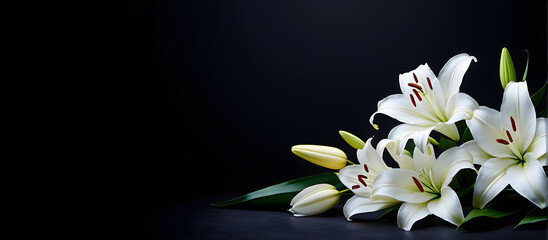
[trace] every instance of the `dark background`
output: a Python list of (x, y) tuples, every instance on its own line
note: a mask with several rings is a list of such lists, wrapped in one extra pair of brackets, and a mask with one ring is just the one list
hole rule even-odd
[(450, 57), (462, 52), (478, 57), (466, 74), (461, 89), (482, 104), (499, 110), (502, 94), (498, 76), (499, 57), (502, 46), (510, 49), (520, 80), (525, 66), (525, 49), (531, 53), (528, 78), (530, 91), (534, 92), (546, 79), (546, 1), (452, 1), (448, 2), (372, 1), (250, 1), (140, 1), (76, 2), (44, 1), (3, 3), (2, 10), (2, 232), (5, 237), (109, 237), (118, 238), (155, 236), (154, 217), (158, 211), (202, 197), (228, 193), (240, 194), (283, 181), (325, 171), (291, 154), (290, 147), (295, 144), (308, 143), (336, 146), (346, 151), (350, 159), (355, 159), (354, 152), (338, 137), (338, 130), (347, 130), (365, 139), (373, 135), (378, 142), (397, 122), (379, 115), (380, 131), (376, 131), (367, 123), (378, 101), (390, 94), (399, 93), (398, 74), (409, 71), (426, 61), (436, 74)]

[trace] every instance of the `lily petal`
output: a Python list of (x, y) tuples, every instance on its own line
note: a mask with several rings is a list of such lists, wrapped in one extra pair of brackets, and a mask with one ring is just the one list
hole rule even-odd
[(417, 178), (415, 170), (403, 169), (390, 169), (383, 172), (376, 177), (371, 199), (376, 200), (380, 197), (389, 197), (401, 201), (413, 203), (423, 203), (437, 196), (427, 192), (421, 192), (413, 181), (413, 177)]
[(415, 169), (418, 173), (421, 169), (431, 169), (436, 161), (436, 159), (432, 144), (428, 144), (426, 150), (427, 151), (422, 152), (416, 147), (414, 151), (413, 161)]
[(389, 169), (386, 165), (382, 158), (382, 155), (374, 148), (373, 148), (371, 143), (372, 139), (373, 138), (369, 138), (366, 142), (364, 148), (362, 149), (358, 149), (357, 152), (357, 157), (360, 163), (362, 164), (366, 164), (368, 169), (368, 172), (370, 172), (370, 174), (377, 175), (381, 172), (385, 170)]
[[(420, 111), (422, 114), (433, 117), (437, 122), (440, 121), (439, 115), (444, 113), (445, 101), (442, 88), (437, 78), (427, 64), (422, 64), (414, 70), (400, 75), (399, 78), (400, 88), (407, 101), (410, 102), (410, 98), (415, 94), (412, 87), (408, 84), (417, 84), (422, 86), (422, 92), (428, 94), (431, 99), (428, 101), (421, 101), (416, 98), (416, 106), (412, 106), (416, 111)], [(438, 114), (434, 108), (437, 108), (440, 113)]]
[(484, 163), (480, 169), (477, 177), (476, 184), (474, 188), (473, 199), (472, 205), (477, 208), (483, 209), (488, 202), (490, 201), (508, 185), (508, 182), (506, 174), (507, 170), (511, 165), (515, 163), (515, 160), (511, 159), (502, 158), (492, 158)]
[(497, 142), (497, 139), (505, 139), (508, 137), (500, 131), (502, 130), (500, 114), (498, 111), (487, 107), (481, 106), (476, 110), (474, 111), (474, 115), (472, 119), (465, 121), (476, 141), (483, 150), (493, 156), (503, 158), (507, 157), (512, 158), (516, 156), (508, 146)]
[(397, 222), (399, 227), (407, 231), (411, 230), (412, 227), (415, 222), (431, 214), (430, 210), (428, 208), (426, 203), (414, 203), (404, 202), (398, 211)]
[(461, 145), (461, 149), (462, 148), (466, 149), (472, 156), (474, 165), (475, 164), (481, 165), (483, 164), (488, 160), (494, 157), (484, 151), (475, 140), (471, 140), (467, 142)]
[(378, 211), (395, 205), (401, 202), (388, 198), (384, 199), (374, 201), (369, 198), (358, 196), (354, 196), (348, 199), (343, 208), (343, 212), (345, 217), (350, 221), (352, 216), (356, 215), (356, 214), (372, 212)]
[(468, 69), (471, 61), (477, 62), (476, 58), (465, 53), (463, 53), (455, 56), (448, 60), (448, 61), (439, 72), (438, 77), (444, 93), (447, 99), (459, 92), (459, 89), (464, 75)]
[(398, 152), (402, 153), (404, 149), (407, 142), (410, 138), (414, 139), (415, 144), (419, 149), (421, 151), (425, 151), (427, 146), (428, 138), (431, 132), (436, 126), (423, 126), (407, 124), (400, 124), (392, 129), (389, 133), (388, 138), (394, 140), (398, 140), (400, 142)]
[[(501, 117), (502, 127), (508, 131), (508, 133), (512, 135), (513, 139), (519, 150), (523, 153), (529, 146), (535, 134), (536, 116), (535, 109), (530, 97), (526, 82), (510, 82), (505, 89), (501, 106)], [(513, 119), (514, 123), (513, 125), (511, 119)]]
[(472, 155), (468, 151), (463, 148), (458, 147), (454, 147), (449, 149), (445, 151), (438, 157), (433, 166), (433, 177), (436, 185), (442, 188), (448, 185), (452, 180), (455, 175), (462, 169), (475, 169), (472, 160)]
[(465, 93), (455, 93), (448, 101), (446, 106), (447, 112), (449, 119), (446, 123), (454, 123), (461, 120), (466, 119), (470, 119), (473, 115), (473, 111), (480, 107), (479, 105), (472, 97)]
[(507, 179), (514, 190), (540, 208), (546, 208), (548, 196), (548, 180), (540, 162), (536, 160), (525, 161), (525, 164), (519, 164), (509, 167), (507, 173)]
[[(372, 185), (373, 181), (370, 179), (361, 178), (363, 182), (362, 183), (358, 177), (360, 175), (366, 176), (367, 174), (364, 169), (362, 165), (351, 165), (343, 168), (338, 171), (340, 172), (336, 174), (340, 181), (349, 189), (359, 196), (366, 197), (370, 197), (372, 189), (369, 185)], [(367, 184), (367, 186), (363, 184)]]
[(378, 110), (371, 116), (369, 120), (371, 125), (376, 126), (374, 123), (374, 118), (376, 115), (381, 113), (391, 117), (401, 122), (412, 124), (425, 125), (431, 125), (435, 123), (435, 117), (427, 111), (423, 111), (414, 107), (411, 105), (409, 97), (402, 94), (393, 94), (395, 95), (390, 95), (378, 102)]
[(464, 217), (461, 205), (459, 199), (458, 195), (456, 193), (452, 188), (448, 187), (444, 187), (441, 191), (441, 197), (437, 199), (430, 201), (427, 206), (430, 212), (439, 217), (457, 226), (458, 226), (464, 221)]
[(408, 169), (415, 169), (414, 167), (413, 160), (412, 156), (411, 156), (404, 151), (403, 153), (398, 153), (399, 147), (399, 140), (383, 139), (377, 144), (377, 149), (376, 147), (377, 152), (381, 153), (381, 155), (384, 151), (384, 149), (386, 149), (394, 160), (399, 164), (397, 165), (401, 168)]
[(526, 159), (536, 159), (540, 161), (543, 166), (547, 166), (548, 164), (546, 153), (547, 152), (546, 145), (547, 147), (546, 138), (546, 127), (548, 123), (548, 119), (544, 118), (538, 118), (536, 121), (536, 129), (534, 137), (526, 152)]

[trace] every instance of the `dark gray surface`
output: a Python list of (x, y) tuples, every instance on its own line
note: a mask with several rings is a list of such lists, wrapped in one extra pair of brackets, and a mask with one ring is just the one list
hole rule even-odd
[(213, 208), (210, 203), (220, 200), (226, 200), (226, 198), (212, 197), (214, 198), (199, 198), (174, 207), (165, 209), (157, 214), (155, 222), (156, 228), (162, 237), (170, 239), (368, 239), (419, 239), (423, 240), (434, 239), (442, 239), (446, 240), (459, 239), (471, 240), (476, 239), (495, 239), (499, 240), (512, 239), (525, 239), (530, 240), (547, 239), (547, 231), (545, 226), (537, 226), (531, 229), (512, 230), (513, 225), (503, 223), (491, 224), (484, 220), (485, 226), (480, 226), (475, 229), (468, 229), (455, 231), (455, 227), (434, 217), (429, 217), (415, 223), (412, 231), (407, 232), (398, 228), (394, 219), (374, 220), (374, 216), (361, 215), (359, 220), (347, 222), (342, 214), (340, 206), (325, 214), (317, 216), (297, 218), (286, 212), (228, 209)]

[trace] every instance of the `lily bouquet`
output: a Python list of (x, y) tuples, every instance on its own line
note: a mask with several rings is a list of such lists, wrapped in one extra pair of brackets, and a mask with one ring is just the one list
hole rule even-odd
[[(264, 209), (280, 207), (287, 209), (296, 216), (309, 216), (323, 213), (336, 205), (341, 199), (345, 200), (343, 214), (350, 221), (358, 214), (384, 211), (379, 218), (396, 213), (397, 225), (404, 230), (411, 230), (414, 223), (430, 215), (434, 215), (460, 228), (470, 220), (479, 221), (483, 219), (508, 217), (516, 222), (516, 227), (547, 220), (546, 209), (548, 198), (548, 182), (544, 168), (548, 163), (546, 152), (546, 110), (538, 109), (546, 90), (546, 84), (531, 97), (526, 80), (528, 62), (522, 81), (517, 80), (514, 66), (508, 50), (503, 48), (500, 61), (500, 79), (504, 92), (499, 110), (481, 106), (470, 96), (458, 90), (472, 61), (477, 61), (475, 57), (463, 53), (453, 57), (447, 62), (436, 76), (427, 63), (399, 76), (400, 94), (390, 95), (378, 102), (378, 109), (368, 120), (375, 129), (380, 128), (375, 122), (376, 114), (383, 114), (402, 122), (389, 132), (387, 138), (379, 140), (374, 148), (371, 137), (365, 141), (346, 131), (338, 132), (350, 146), (356, 149), (357, 163), (350, 161), (342, 150), (334, 147), (318, 145), (294, 145), (291, 151), (298, 156), (315, 164), (337, 171), (300, 178), (268, 187), (222, 203), (214, 204), (219, 207), (238, 207)], [(464, 214), (462, 202), (470, 203), (473, 209)], [(394, 160), (398, 167), (389, 167), (385, 162), (390, 159)], [(434, 139), (432, 131), (438, 132), (439, 139)]]

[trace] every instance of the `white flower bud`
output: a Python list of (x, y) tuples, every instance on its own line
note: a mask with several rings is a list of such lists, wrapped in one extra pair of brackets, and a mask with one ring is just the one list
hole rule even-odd
[(294, 216), (308, 216), (320, 214), (327, 211), (336, 205), (339, 200), (340, 196), (340, 192), (333, 186), (329, 184), (318, 184), (311, 186), (304, 189), (295, 196), (292, 200), (290, 204), (292, 208), (288, 210), (290, 212), (294, 214)]
[(336, 170), (340, 169), (346, 166), (347, 161), (347, 157), (345, 153), (341, 150), (337, 148), (333, 147), (317, 145), (294, 145), (291, 150), (294, 154), (308, 161), (323, 167)]

